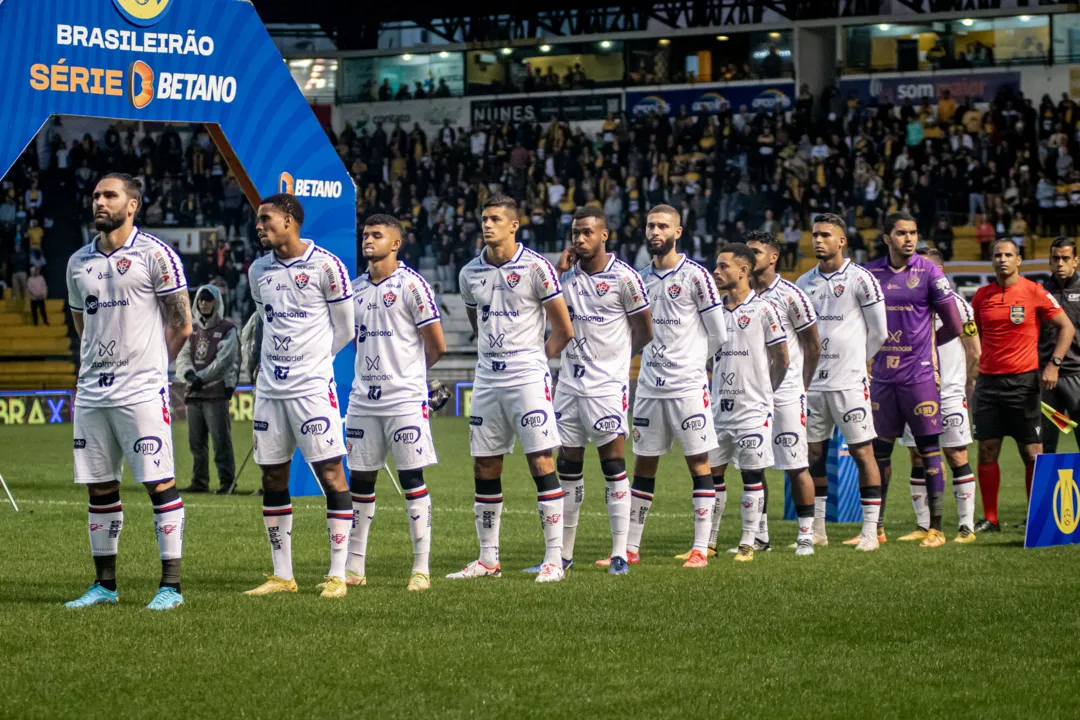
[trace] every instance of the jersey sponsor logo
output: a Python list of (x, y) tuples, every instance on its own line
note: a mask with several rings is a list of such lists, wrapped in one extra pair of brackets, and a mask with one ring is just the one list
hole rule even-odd
[(522, 428), (527, 427), (537, 428), (546, 424), (548, 416), (545, 410), (535, 410), (524, 414), (521, 419), (520, 423)]
[(835, 297), (840, 298), (844, 292), (845, 288), (843, 284), (839, 283), (832, 287), (832, 291)]
[(607, 294), (610, 290), (610, 286), (605, 282), (602, 281), (596, 284), (595, 289), (598, 297), (601, 297)]
[(706, 425), (706, 418), (704, 414), (695, 414), (683, 420), (681, 426), (684, 431), (698, 431), (703, 429)]
[(511, 272), (511, 273), (507, 275), (505, 279), (507, 284), (511, 289), (515, 288), (520, 282), (521, 276), (515, 272)]
[(544, 268), (538, 263), (533, 263), (530, 267), (531, 271), (541, 282), (543, 287), (547, 290), (550, 286), (550, 282)]
[(931, 417), (938, 412), (938, 403), (934, 401), (927, 401), (917, 404), (913, 411), (916, 416), (923, 417)]
[(780, 447), (787, 448), (792, 448), (797, 446), (799, 442), (799, 435), (796, 433), (790, 432), (786, 432), (775, 435), (774, 444)]
[(516, 310), (491, 310), (490, 304), (482, 306), (481, 319), (486, 322), (490, 317), (518, 317), (520, 313)]
[(483, 418), (478, 416), (470, 416), (470, 426), (483, 426)]
[(736, 373), (732, 372), (733, 373), (720, 373), (721, 379), (725, 386), (732, 386), (736, 377)]
[(307, 311), (296, 311), (292, 310), (279, 312), (274, 310), (270, 304), (264, 304), (265, 316), (267, 323), (272, 323), (274, 318), (307, 319)]
[(87, 444), (85, 439), (77, 438), (74, 441), (74, 449), (77, 450), (81, 449), (85, 449)]
[(299, 273), (293, 278), (297, 288), (301, 290), (305, 288), (309, 283), (310, 278), (307, 274), (303, 273)]
[(654, 325), (677, 326), (682, 324), (682, 320), (679, 318), (665, 318), (654, 316), (652, 320)]
[(600, 432), (614, 433), (622, 430), (622, 418), (615, 415), (610, 415), (601, 418), (594, 423), (594, 429)]
[(385, 307), (389, 308), (393, 306), (397, 299), (396, 294), (391, 291), (387, 291), (382, 297), (382, 301)]
[(87, 315), (94, 315), (101, 309), (106, 309), (120, 307), (127, 307), (129, 304), (129, 300), (125, 299), (102, 301), (95, 295), (88, 295), (85, 300), (84, 311)]
[(1024, 306), (1010, 306), (1010, 321), (1014, 324), (1019, 325), (1024, 322), (1026, 311)]
[(867, 414), (864, 408), (855, 408), (844, 413), (842, 418), (845, 423), (859, 423), (865, 421)]
[(376, 356), (373, 358), (365, 357), (368, 372), (369, 371), (376, 370), (380, 369), (381, 356)]
[(843, 314), (838, 315), (819, 315), (817, 319), (821, 320), (835, 322), (841, 322), (845, 319)]
[(748, 450), (755, 450), (761, 447), (764, 441), (762, 436), (759, 434), (753, 434), (744, 436), (737, 441), (737, 444), (740, 448)]
[(290, 370), (290, 368), (286, 366), (274, 366), (274, 374), (276, 379), (281, 380), (287, 380)]
[(256, 431), (268, 431), (268, 422), (266, 421), (255, 420), (253, 423), (254, 429)]
[(375, 401), (381, 399), (382, 390), (380, 385), (373, 385), (369, 387), (368, 394), (368, 399)]
[(163, 448), (162, 440), (156, 436), (144, 436), (135, 441), (133, 447), (133, 451), (138, 454), (146, 456), (157, 454)]
[(276, 351), (283, 351), (288, 352), (292, 340), (291, 336), (281, 337), (277, 336), (273, 336), (273, 339)]
[(634, 427), (649, 427), (650, 423), (650, 418), (644, 418), (634, 417), (632, 423)]
[(577, 320), (599, 324), (603, 324), (607, 319), (602, 315), (582, 315), (574, 311), (573, 307), (568, 307), (568, 312), (572, 321)]
[(330, 420), (326, 417), (315, 417), (305, 421), (301, 426), (301, 433), (305, 435), (323, 435), (331, 428)]
[(679, 285), (673, 283), (667, 287), (667, 293), (669, 297), (673, 300), (677, 299), (681, 295), (682, 289)]
[(500, 333), (498, 336), (491, 334), (488, 335), (489, 345), (489, 349), (492, 349), (496, 347), (502, 348), (505, 338), (505, 334)]
[(942, 425), (946, 428), (955, 428), (962, 427), (964, 423), (964, 415), (960, 413), (954, 413), (946, 416), (942, 420)]
[(119, 274), (122, 275), (126, 273), (130, 267), (132, 262), (126, 257), (119, 260), (116, 265), (116, 268)]
[(393, 337), (393, 330), (369, 330), (366, 325), (362, 325), (358, 328), (357, 335), (357, 343), (363, 343), (370, 337)]
[(718, 408), (722, 412), (730, 412), (734, 411), (735, 403), (734, 399), (728, 398), (723, 398), (725, 399), (720, 399)]
[(943, 293), (947, 293), (951, 291), (951, 287), (947, 278), (941, 277), (935, 280), (934, 286), (939, 292)]
[(751, 322), (751, 318), (745, 315), (737, 318), (737, 325), (741, 330), (745, 330), (749, 326)]
[(420, 439), (422, 434), (421, 429), (417, 426), (407, 426), (397, 430), (393, 435), (393, 440), (395, 443), (408, 444), (416, 444)]
[(493, 372), (500, 372), (506, 370), (506, 362), (502, 361), (492, 361), (491, 367)]

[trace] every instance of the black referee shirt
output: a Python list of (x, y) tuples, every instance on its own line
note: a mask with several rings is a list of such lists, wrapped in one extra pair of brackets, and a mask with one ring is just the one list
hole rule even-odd
[[(1075, 328), (1080, 327), (1080, 272), (1077, 272), (1062, 285), (1053, 277), (1043, 283), (1043, 287), (1058, 301)], [(1049, 362), (1055, 348), (1058, 332), (1055, 325), (1043, 322), (1039, 336), (1038, 349), (1040, 367), (1045, 367)], [(1061, 376), (1080, 374), (1080, 333), (1078, 331), (1063, 361), (1060, 371)]]

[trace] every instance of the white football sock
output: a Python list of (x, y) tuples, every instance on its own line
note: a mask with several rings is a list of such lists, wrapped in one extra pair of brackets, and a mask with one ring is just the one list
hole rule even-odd
[(562, 557), (568, 560), (572, 560), (574, 551), (578, 521), (584, 494), (584, 482), (580, 475), (575, 478), (568, 475), (560, 475), (561, 487), (564, 493), (563, 500), (563, 515)]
[(344, 491), (334, 491), (326, 493), (328, 534), (330, 549), (330, 565), (328, 575), (345, 581), (348, 550), (353, 522), (353, 513), (350, 507), (350, 491)]
[(930, 525), (930, 512), (927, 495), (926, 482), (912, 479), (910, 483), (911, 498), (916, 518), (917, 526), (923, 530), (927, 530)]
[(648, 513), (653, 501), (653, 494), (631, 488), (631, 497), (627, 543), (627, 552), (639, 553), (644, 526)]
[(160, 556), (161, 560), (176, 560), (182, 558), (182, 549), (185, 519), (185, 512), (182, 500), (177, 494), (173, 500), (161, 501), (159, 505), (153, 505), (153, 511)]
[(611, 556), (626, 558), (627, 542), (630, 514), (630, 489), (626, 474), (625, 471), (618, 476), (606, 478), (606, 487), (605, 498), (608, 510), (610, 527), (612, 535), (612, 549)]
[(371, 524), (375, 515), (376, 507), (376, 496), (373, 492), (368, 494), (352, 493), (353, 524), (350, 535), (346, 568), (350, 572), (362, 576), (366, 575), (366, 550)]
[(115, 502), (109, 502), (102, 503), (99, 498), (90, 498), (88, 518), (89, 537), (92, 555), (96, 557), (105, 556), (114, 556), (118, 554), (118, 538), (123, 526), (124, 518), (122, 506), (117, 492)]
[(814, 502), (814, 516), (813, 529), (814, 535), (821, 537), (826, 537), (827, 533), (826, 528), (827, 496), (819, 496), (815, 495)]
[(264, 524), (271, 547), (274, 570), (274, 575), (284, 580), (289, 580), (293, 578), (291, 545), (292, 515), (291, 501), (287, 504), (270, 506), (263, 504), (263, 514)]
[(480, 562), (487, 567), (492, 568), (499, 564), (499, 540), (501, 520), (501, 514), (503, 509), (502, 492), (497, 495), (476, 495), (474, 505), (475, 520), (480, 549)]
[(742, 533), (739, 545), (748, 545), (752, 547), (760, 525), (761, 512), (764, 502), (764, 491), (761, 484), (754, 485), (744, 485), (742, 496)]
[(700, 551), (705, 555), (707, 548), (713, 523), (712, 519), (716, 497), (715, 490), (698, 489), (693, 491), (694, 531), (694, 540), (692, 549)]
[(798, 518), (798, 526), (797, 543), (804, 541), (812, 544), (813, 534), (813, 526), (814, 518), (812, 514), (807, 516)]
[(718, 484), (714, 483), (715, 498), (711, 520), (711, 528), (708, 543), (708, 547), (715, 549), (717, 548), (718, 536), (722, 520), (722, 516), (726, 507), (727, 498), (726, 483), (722, 482)]
[(564, 522), (563, 518), (564, 506), (563, 492), (561, 487), (553, 490), (542, 491), (538, 492), (537, 498), (540, 517), (545, 540), (545, 551), (544, 564), (551, 563), (562, 568), (562, 545), (564, 533)]
[(406, 490), (406, 508), (409, 521), (409, 528), (414, 556), (412, 571), (430, 575), (429, 562), (431, 539), (432, 511), (432, 503), (425, 484), (418, 488)]
[(958, 525), (973, 529), (974, 525), (975, 497), (975, 477), (971, 473), (961, 477), (953, 478), (954, 495), (957, 503), (958, 516)]

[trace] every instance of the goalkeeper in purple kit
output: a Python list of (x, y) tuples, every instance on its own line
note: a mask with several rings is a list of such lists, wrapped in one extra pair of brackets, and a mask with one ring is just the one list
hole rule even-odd
[[(883, 522), (886, 496), (891, 474), (891, 456), (896, 438), (903, 434), (905, 424), (910, 427), (924, 464), (931, 518), (929, 531), (921, 543), (921, 547), (937, 547), (945, 543), (942, 527), (943, 501), (945, 481), (940, 443), (941, 423), (939, 385), (935, 344), (943, 344), (959, 336), (962, 326), (950, 284), (940, 268), (929, 260), (915, 254), (918, 238), (917, 224), (911, 214), (900, 212), (887, 216), (884, 229), (888, 253), (865, 266), (879, 282), (885, 297), (888, 329), (887, 339), (873, 360), (870, 394), (877, 437), (873, 442), (874, 453), (882, 478), (882, 507), (878, 527), (879, 543), (884, 541)], [(943, 324), (935, 337), (933, 316), (936, 312)]]

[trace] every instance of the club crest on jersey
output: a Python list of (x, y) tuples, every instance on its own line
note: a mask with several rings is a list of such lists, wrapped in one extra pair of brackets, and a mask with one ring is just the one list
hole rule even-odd
[(914, 289), (919, 285), (920, 281), (919, 276), (912, 274), (907, 277), (906, 282), (906, 286), (910, 289)]
[(505, 277), (508, 286), (512, 289), (516, 287), (519, 283), (521, 279), (521, 276), (515, 272), (512, 272)]
[(126, 273), (130, 267), (131, 263), (130, 259), (125, 257), (120, 259), (116, 264), (116, 269), (118, 273), (122, 275)]
[(206, 358), (209, 352), (209, 340), (206, 338), (200, 338), (197, 344), (195, 355), (197, 359), (201, 360)]
[(294, 277), (294, 281), (298, 289), (303, 290), (308, 284), (310, 279), (308, 275), (304, 273), (299, 273)]
[(832, 289), (834, 295), (838, 298), (844, 293), (845, 287), (843, 284), (835, 284)]
[(681, 295), (682, 289), (678, 284), (672, 284), (668, 286), (667, 291), (668, 296), (673, 300), (677, 299)]
[(738, 318), (737, 321), (738, 327), (744, 331), (749, 325), (752, 319), (748, 316), (745, 315)]
[(605, 282), (601, 281), (602, 282), (597, 283), (595, 287), (597, 295), (601, 297), (607, 294), (610, 290), (610, 286)]
[(1025, 318), (1025, 306), (1010, 306), (1010, 321), (1014, 324), (1019, 325), (1023, 323)]
[(397, 298), (396, 294), (391, 291), (387, 291), (382, 297), (382, 301), (385, 307), (389, 308), (395, 303)]

